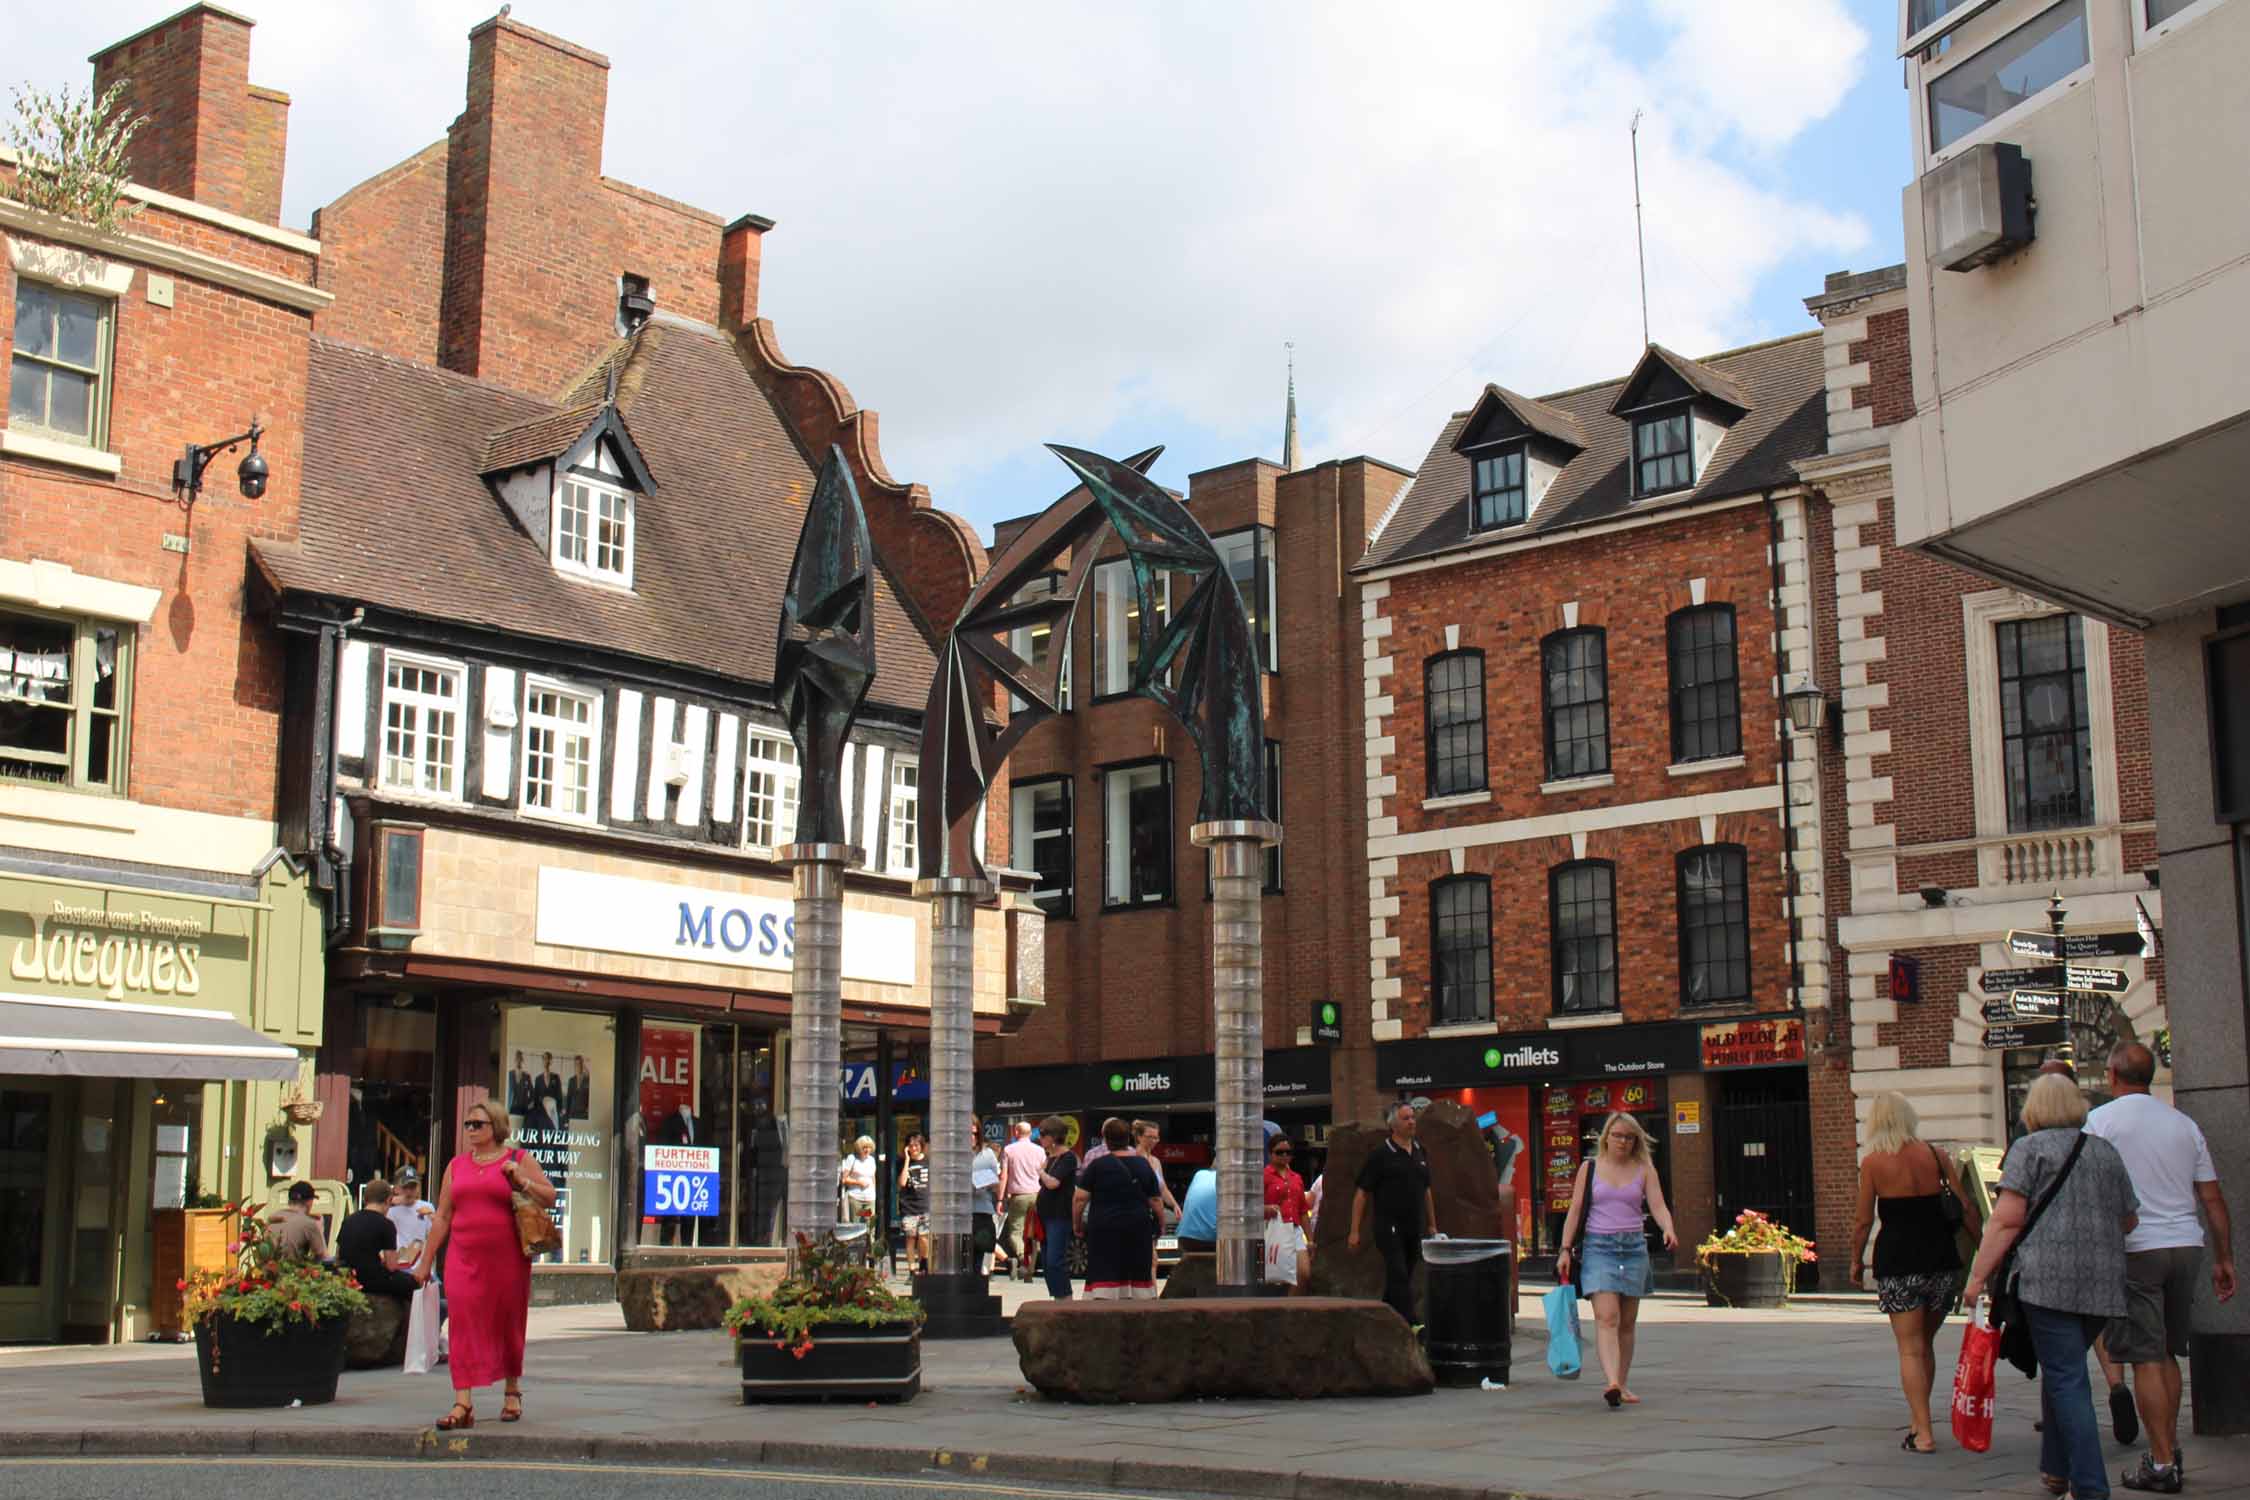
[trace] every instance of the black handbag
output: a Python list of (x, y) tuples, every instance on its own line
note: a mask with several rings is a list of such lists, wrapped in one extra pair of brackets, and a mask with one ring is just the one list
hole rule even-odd
[(1963, 1225), (1965, 1214), (1963, 1205), (1953, 1189), (1944, 1168), (1944, 1162), (1933, 1146), (1925, 1145), (1930, 1150), (1939, 1168), (1938, 1214), (1948, 1231), (1958, 1231)]
[(2038, 1225), (2043, 1214), (2065, 1185), (2088, 1139), (2082, 1132), (2077, 1138), (2055, 1183), (2033, 1208), (2022, 1230), (1996, 1269), (1992, 1281), (1990, 1322), (2001, 1330), (1999, 1355), (2029, 1378), (2037, 1377), (2038, 1361), (2027, 1318), (2022, 1315), (2021, 1301), (2015, 1290), (2017, 1254)]

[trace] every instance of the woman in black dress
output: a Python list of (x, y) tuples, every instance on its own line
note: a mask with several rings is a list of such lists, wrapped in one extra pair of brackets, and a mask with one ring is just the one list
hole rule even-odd
[(1135, 1153), (1128, 1122), (1113, 1117), (1103, 1122), (1102, 1138), (1109, 1151), (1079, 1173), (1074, 1198), (1074, 1229), (1087, 1243), (1087, 1293), (1093, 1299), (1118, 1300), (1156, 1296), (1157, 1290), (1153, 1275), (1154, 1242), (1162, 1192), (1151, 1163)]

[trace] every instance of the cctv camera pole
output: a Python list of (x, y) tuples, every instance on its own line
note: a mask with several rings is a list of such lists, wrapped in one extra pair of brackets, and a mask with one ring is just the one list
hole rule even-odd
[(1262, 902), (1265, 850), (1280, 841), (1281, 827), (1265, 820), (1202, 822), (1191, 827), (1191, 840), (1212, 853), (1212, 964), (1216, 1041), (1216, 1148), (1218, 1183), (1217, 1284), (1221, 1295), (1255, 1295), (1263, 1278), (1263, 997)]

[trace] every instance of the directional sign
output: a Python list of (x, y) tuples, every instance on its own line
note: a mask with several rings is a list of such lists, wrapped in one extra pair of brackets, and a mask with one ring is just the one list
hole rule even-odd
[(2007, 1007), (2014, 1018), (2028, 1020), (2059, 1020), (2063, 1018), (2066, 996), (2063, 992), (2049, 989), (2027, 989), (2012, 990), (2007, 1002)]
[(2064, 970), (2062, 965), (2045, 965), (2036, 967), (1985, 971), (1979, 978), (1979, 987), (1984, 993), (2003, 995), (2013, 990), (2027, 986), (2060, 986), (2064, 978)]
[(2012, 1006), (2006, 998), (1985, 1000), (1982, 1004), (1981, 1009), (1983, 1020), (1989, 1025), (2005, 1025), (2014, 1022), (2017, 1018)]
[(2058, 1046), (2067, 1039), (2067, 1027), (2062, 1021), (2036, 1021), (1988, 1026), (1984, 1036), (1984, 1047), (1988, 1050)]
[(2105, 994), (2121, 994), (2130, 987), (2130, 977), (2122, 970), (2103, 967), (2094, 967), (2074, 963), (2066, 966), (2062, 979), (2062, 987), (2072, 990)]
[(2136, 933), (2075, 934), (2059, 937), (2053, 934), (2026, 930), (2011, 930), (2007, 936), (2008, 951), (2015, 955), (2058, 960), (2140, 955), (2144, 948), (2143, 939)]

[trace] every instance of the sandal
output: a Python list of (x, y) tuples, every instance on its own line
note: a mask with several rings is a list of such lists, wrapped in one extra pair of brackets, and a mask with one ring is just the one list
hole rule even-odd
[(1615, 1409), (1621, 1406), (1623, 1397), (1620, 1388), (1613, 1386), (1605, 1388), (1603, 1395), (1604, 1400), (1610, 1408)]
[(472, 1429), (474, 1423), (474, 1413), (472, 1407), (464, 1403), (456, 1402), (448, 1413), (435, 1422), (435, 1429), (445, 1431)]
[(2060, 1496), (2067, 1494), (2070, 1489), (2070, 1483), (2068, 1479), (2041, 1473), (2039, 1477), (2041, 1484), (2050, 1495)]
[(1926, 1456), (1934, 1454), (1937, 1450), (1934, 1440), (1931, 1448), (1926, 1449), (1919, 1447), (1914, 1433), (1909, 1429), (1902, 1440), (1901, 1447), (1903, 1451)]
[(513, 1423), (521, 1420), (523, 1403), (521, 1392), (505, 1394), (499, 1420), (504, 1423)]

